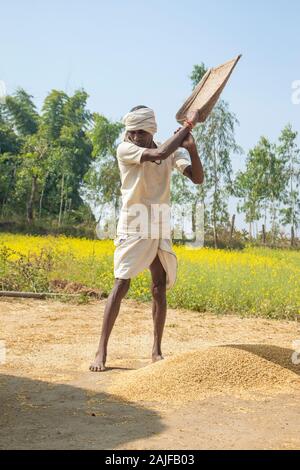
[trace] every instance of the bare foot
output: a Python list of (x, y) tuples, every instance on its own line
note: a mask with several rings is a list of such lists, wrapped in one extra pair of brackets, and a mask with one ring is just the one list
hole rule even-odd
[(98, 354), (96, 354), (95, 361), (90, 365), (89, 370), (93, 372), (101, 372), (106, 370), (105, 363), (105, 359), (104, 359)]
[(164, 359), (165, 358), (161, 355), (163, 354), (153, 354), (152, 356), (152, 360), (153, 364), (155, 362), (157, 362)]

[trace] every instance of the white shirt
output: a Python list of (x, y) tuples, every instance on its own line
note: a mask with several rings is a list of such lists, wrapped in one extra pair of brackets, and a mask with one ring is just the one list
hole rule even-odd
[[(170, 211), (170, 191), (171, 173), (174, 167), (183, 174), (186, 167), (192, 164), (189, 157), (179, 148), (165, 160), (161, 160), (141, 162), (141, 156), (146, 149), (129, 142), (121, 142), (117, 148), (117, 158), (120, 171), (121, 181), (122, 206), (120, 211), (120, 215), (117, 228), (117, 235), (142, 233), (143, 237), (152, 238), (149, 226), (146, 231), (140, 226), (136, 225), (138, 219), (141, 220), (133, 209), (142, 206), (140, 215), (145, 216), (144, 207), (147, 212), (148, 223), (161, 225), (160, 218), (155, 217), (157, 214), (154, 204), (165, 205), (169, 206)], [(155, 142), (157, 146), (162, 144)], [(140, 206), (132, 206), (136, 204)]]

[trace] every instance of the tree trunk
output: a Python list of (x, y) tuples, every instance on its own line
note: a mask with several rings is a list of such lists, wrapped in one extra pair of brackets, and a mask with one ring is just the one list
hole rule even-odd
[(213, 199), (212, 216), (213, 230), (214, 244), (214, 248), (216, 249), (218, 248), (218, 244), (217, 227), (216, 217), (215, 204), (215, 193)]
[(216, 221), (214, 216), (213, 224), (213, 228), (214, 242), (214, 248), (217, 249), (218, 247), (218, 239), (217, 234)]
[(263, 223), (262, 227), (263, 241), (264, 246), (266, 243), (266, 233), (265, 226)]
[(45, 186), (44, 184), (40, 198), (39, 205), (39, 219), (41, 218), (42, 204), (44, 194), (44, 190)]
[(2, 205), (1, 216), (2, 218), (5, 214), (5, 212), (6, 204), (8, 200), (9, 193), (14, 187), (14, 180), (16, 180), (16, 165), (13, 170), (12, 174), (10, 178), (9, 184), (8, 184), (6, 193), (4, 196)]
[(276, 208), (275, 204), (273, 204), (272, 213), (272, 246), (276, 245), (275, 244), (276, 238), (276, 219), (277, 215), (276, 212)]
[(97, 221), (97, 225), (101, 223), (100, 222), (102, 217), (102, 213), (101, 211)]
[(218, 248), (218, 242), (217, 229), (216, 224), (217, 226), (216, 215), (216, 200), (218, 189), (218, 181), (217, 164), (216, 147), (215, 142), (214, 140), (213, 147), (213, 173), (214, 183), (213, 204), (213, 225), (214, 245), (214, 249)]
[(65, 219), (66, 218), (67, 210), (68, 203), (68, 199), (67, 195), (65, 195), (64, 202), (63, 218)]
[(4, 217), (5, 207), (5, 199), (3, 199), (1, 213), (1, 217)]
[(293, 179), (294, 169), (292, 166), (292, 162), (290, 162), (290, 198), (292, 202), (292, 214), (291, 233), (291, 244), (292, 248), (294, 245), (295, 235), (295, 231), (294, 227), (295, 223), (295, 209), (294, 205), (293, 188)]
[(230, 246), (232, 242), (233, 232), (234, 232), (235, 218), (236, 217), (235, 214), (233, 214), (231, 223), (230, 234)]
[(291, 229), (291, 245), (292, 247), (294, 246), (295, 234), (294, 227), (292, 224)]
[(31, 224), (34, 218), (33, 209), (35, 197), (37, 186), (37, 176), (33, 176), (32, 179), (31, 193), (30, 196), (27, 207), (27, 220), (29, 224)]
[(196, 212), (195, 214), (196, 210), (196, 203), (192, 203), (192, 231), (193, 235), (195, 235), (196, 238)]
[(39, 205), (39, 219), (41, 218), (42, 206), (43, 200), (46, 184), (46, 182), (49, 174), (47, 171), (45, 178), (43, 186), (42, 191), (40, 198)]
[(62, 225), (61, 224), (62, 211), (63, 201), (64, 185), (64, 173), (62, 176), (61, 193), (60, 202), (60, 206), (58, 222), (58, 226)]

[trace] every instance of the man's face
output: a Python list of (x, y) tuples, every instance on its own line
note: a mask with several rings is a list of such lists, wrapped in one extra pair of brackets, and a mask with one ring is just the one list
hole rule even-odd
[(128, 133), (133, 143), (140, 147), (151, 148), (153, 138), (152, 134), (144, 130), (135, 130), (133, 131), (128, 131)]

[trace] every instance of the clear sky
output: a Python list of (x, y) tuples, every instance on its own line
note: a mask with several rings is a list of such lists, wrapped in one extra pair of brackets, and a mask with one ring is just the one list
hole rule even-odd
[[(32, 94), (39, 109), (48, 91), (54, 88), (70, 93), (82, 86), (90, 95), (88, 105), (90, 110), (99, 112), (117, 121), (136, 104), (144, 104), (155, 109), (159, 128), (157, 139), (162, 141), (168, 138), (176, 128), (175, 113), (191, 91), (190, 74), (194, 64), (204, 62), (207, 67), (216, 66), (240, 54), (244, 54), (222, 95), (241, 123), (236, 133), (238, 143), (247, 151), (256, 144), (262, 134), (275, 141), (282, 129), (289, 121), (296, 130), (300, 131), (300, 105), (291, 104), (292, 82), (300, 79), (300, 0), (194, 0), (184, 1), (150, 0), (146, 1), (128, 0), (81, 0), (0, 0), (0, 79), (5, 82), (8, 93), (12, 93), (19, 85)], [(233, 162), (234, 170), (241, 167), (245, 157), (236, 157)]]

